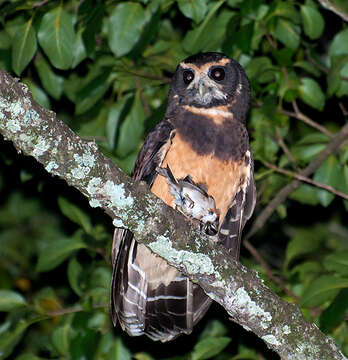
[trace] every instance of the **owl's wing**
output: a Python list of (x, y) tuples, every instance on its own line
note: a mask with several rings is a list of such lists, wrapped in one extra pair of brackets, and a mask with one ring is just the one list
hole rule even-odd
[(242, 164), (243, 170), (239, 185), (234, 197), (223, 221), (218, 235), (219, 243), (229, 249), (232, 256), (237, 260), (239, 259), (240, 247), (242, 231), (245, 224), (252, 214), (255, 206), (257, 196), (253, 173), (254, 173), (253, 164), (253, 160), (250, 151), (247, 151), (244, 157)]
[(144, 181), (151, 187), (157, 175), (156, 167), (161, 165), (164, 158), (170, 146), (172, 137), (176, 135), (169, 121), (163, 120), (149, 133), (139, 153), (133, 169), (132, 176), (135, 180)]
[[(154, 340), (159, 340), (163, 342), (171, 340), (182, 333), (190, 333), (193, 327), (205, 313), (211, 304), (211, 300), (198, 285), (194, 284), (185, 276), (169, 265), (162, 259), (154, 254), (142, 244), (137, 244), (131, 232), (126, 229), (116, 228), (114, 234), (114, 238), (112, 250), (113, 266), (111, 289), (111, 313), (113, 324), (116, 325), (118, 319), (121, 326), (129, 335), (136, 336), (145, 334)], [(164, 158), (170, 147), (171, 137), (175, 135), (170, 122), (164, 121), (157, 125), (147, 138), (137, 158), (132, 176), (136, 179), (146, 181), (151, 188), (157, 174), (156, 167), (161, 165)]]

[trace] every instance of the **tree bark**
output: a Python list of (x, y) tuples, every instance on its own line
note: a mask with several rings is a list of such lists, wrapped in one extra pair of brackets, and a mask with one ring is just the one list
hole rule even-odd
[(133, 231), (138, 242), (143, 243), (153, 251), (199, 284), (210, 297), (222, 305), (233, 320), (265, 341), (268, 347), (274, 350), (284, 359), (324, 359), (346, 359), (331, 339), (327, 337), (313, 324), (306, 321), (297, 306), (286, 302), (269, 290), (258, 276), (256, 271), (248, 269), (231, 258), (227, 250), (214, 244), (187, 222), (183, 216), (166, 205), (152, 194), (144, 183), (136, 183), (121, 171), (99, 151), (96, 143), (84, 141), (71, 131), (63, 122), (58, 120), (53, 112), (42, 108), (33, 99), (27, 87), (14, 79), (4, 71), (0, 71), (0, 131), (6, 140), (11, 140), (18, 151), (33, 157), (44, 166), (49, 173), (60, 177), (87, 197), (91, 206), (103, 208), (112, 219), (115, 226), (126, 227)]

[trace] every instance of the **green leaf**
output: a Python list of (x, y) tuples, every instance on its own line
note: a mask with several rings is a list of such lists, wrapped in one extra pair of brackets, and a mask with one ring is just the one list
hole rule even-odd
[(326, 135), (320, 132), (315, 131), (313, 132), (312, 132), (303, 136), (303, 137), (296, 143), (300, 145), (307, 144), (316, 144), (314, 145), (321, 144), (326, 144), (329, 142), (330, 138)]
[(298, 274), (299, 278), (299, 279), (303, 284), (307, 284), (315, 278), (317, 278), (323, 270), (321, 264), (315, 261), (306, 261), (300, 263), (292, 268), (290, 272), (291, 275)]
[(73, 26), (73, 17), (65, 11), (61, 5), (56, 8), (51, 10), (44, 15), (38, 32), (38, 40), (45, 53), (54, 67), (65, 70), (70, 68), (72, 64), (74, 51), (73, 47), (75, 42), (75, 34)]
[(257, 81), (261, 83), (265, 82), (270, 81), (275, 78), (274, 77), (274, 76), (272, 68), (273, 68), (271, 60), (267, 57), (255, 57), (249, 62), (245, 68), (247, 74), (250, 79), (253, 80)]
[(254, 29), (254, 24), (255, 23), (251, 22), (248, 24), (242, 25), (235, 35), (234, 36), (234, 40), (237, 45), (244, 53), (248, 53), (250, 51), (251, 45)]
[(321, 75), (320, 71), (313, 66), (310, 62), (303, 60), (297, 60), (293, 65), (294, 67), (298, 67), (315, 76), (318, 77)]
[(286, 46), (294, 50), (298, 48), (300, 41), (300, 27), (296, 25), (289, 21), (282, 18), (278, 18), (277, 21), (276, 27), (274, 31), (274, 36), (278, 39)]
[(76, 103), (75, 114), (79, 115), (84, 113), (95, 105), (103, 96), (110, 86), (110, 81), (111, 68), (104, 68), (102, 72), (89, 81), (86, 86), (85, 86), (79, 91), (77, 96)]
[(25, 331), (32, 322), (27, 321), (23, 319), (21, 319), (18, 323), (9, 330), (0, 333), (0, 359), (4, 359), (8, 357), (12, 352), (14, 348), (21, 339)]
[(119, 132), (119, 140), (117, 146), (117, 154), (122, 157), (125, 157), (138, 148), (143, 135), (145, 115), (144, 109), (139, 94), (137, 94), (135, 98), (130, 112), (126, 117), (121, 126)]
[(111, 350), (109, 354), (110, 354), (110, 359), (115, 360), (131, 360), (132, 358), (132, 354), (124, 344), (121, 338), (122, 337), (117, 337), (115, 340)]
[(85, 45), (82, 38), (82, 34), (83, 30), (82, 29), (78, 29), (80, 30), (76, 33), (74, 48), (73, 53), (73, 59), (71, 67), (74, 68), (82, 62), (87, 56)]
[(310, 78), (301, 78), (301, 84), (299, 88), (299, 94), (302, 101), (314, 108), (320, 111), (323, 110), (325, 103), (325, 96), (320, 87), (318, 83), (314, 80)]
[(134, 354), (133, 357), (135, 360), (156, 360), (153, 357), (148, 354), (144, 352), (141, 352)]
[(54, 73), (49, 65), (45, 59), (42, 57), (35, 61), (35, 65), (39, 75), (42, 84), (46, 91), (56, 100), (60, 99), (63, 89), (64, 78)]
[(344, 319), (344, 317), (348, 309), (348, 289), (342, 289), (339, 293), (335, 298), (328, 308), (323, 311), (320, 317), (320, 328), (324, 333), (328, 333), (332, 331), (334, 327), (338, 326)]
[(348, 287), (348, 279), (343, 279), (335, 276), (325, 275), (313, 281), (305, 291), (301, 299), (300, 305), (306, 307), (314, 307), (322, 305), (325, 302), (334, 298), (338, 293), (342, 289)]
[(73, 236), (69, 238), (64, 238), (57, 240), (41, 250), (39, 254), (38, 262), (36, 267), (36, 271), (41, 272), (52, 270), (60, 264), (74, 252), (79, 249), (86, 248), (86, 244), (82, 240), (80, 231)]
[(80, 284), (80, 278), (83, 273), (83, 268), (74, 256), (69, 262), (67, 272), (69, 282), (71, 287), (77, 295), (81, 296), (82, 294), (82, 290)]
[(187, 17), (194, 20), (198, 24), (204, 17), (206, 13), (207, 9), (207, 5), (206, 0), (178, 0), (178, 5), (181, 12)]
[(41, 358), (33, 354), (29, 353), (26, 353), (22, 354), (16, 357), (15, 360), (41, 360)]
[(147, 21), (147, 15), (141, 4), (133, 2), (125, 2), (117, 5), (109, 18), (108, 37), (109, 45), (113, 53), (118, 57), (122, 56), (130, 52), (139, 40), (142, 33), (143, 27)]
[(287, 268), (290, 262), (295, 259), (306, 254), (311, 253), (318, 249), (322, 240), (319, 236), (313, 237), (313, 229), (309, 230), (305, 229), (298, 229), (295, 235), (288, 244), (286, 251), (286, 257), (284, 267)]
[(12, 55), (12, 65), (13, 69), (17, 75), (20, 75), (24, 69), (29, 63), (33, 57), (37, 49), (37, 44), (35, 31), (32, 25), (33, 17), (29, 21), (22, 25), (16, 34), (13, 40)]
[(292, 155), (294, 156), (296, 160), (301, 160), (299, 161), (307, 162), (317, 155), (325, 148), (325, 144), (319, 144), (321, 143), (317, 144), (303, 145), (298, 145), (294, 146), (291, 150)]
[(290, 194), (289, 198), (297, 201), (303, 204), (310, 205), (314, 205), (312, 206), (319, 204), (318, 195), (318, 193), (319, 189), (313, 186), (306, 184), (302, 184), (302, 185), (291, 194)]
[(112, 151), (114, 149), (117, 136), (117, 131), (119, 126), (119, 122), (121, 118), (121, 115), (129, 98), (127, 97), (123, 97), (123, 98), (119, 100), (116, 104), (111, 105), (108, 111), (107, 121), (106, 128), (106, 134), (108, 141), (109, 145), (109, 149)]
[(11, 38), (8, 33), (5, 30), (1, 30), (3, 31), (0, 31), (0, 49), (2, 50), (6, 50), (11, 48), (12, 43)]
[(281, 1), (283, 2), (277, 2), (273, 11), (272, 10), (269, 16), (273, 16), (282, 17), (290, 20), (294, 22), (299, 22), (299, 16), (298, 12), (293, 4), (289, 2)]
[(84, 231), (88, 234), (92, 234), (92, 227), (89, 216), (82, 210), (77, 206), (66, 199), (62, 197), (58, 197), (58, 203), (59, 207), (63, 214), (73, 222), (82, 227)]
[[(337, 159), (335, 155), (330, 155), (315, 173), (314, 177), (313, 179), (318, 182), (337, 188), (342, 176), (341, 168)], [(326, 207), (331, 203), (335, 196), (335, 195), (330, 192), (326, 190), (320, 189), (318, 192), (318, 198), (322, 205)]]
[(8, 290), (0, 290), (0, 311), (10, 311), (18, 307), (20, 307), (26, 305), (26, 302), (24, 298), (18, 293), (14, 291)]
[(60, 326), (53, 331), (52, 336), (52, 342), (55, 347), (59, 353), (60, 354), (64, 356), (68, 356), (69, 354), (69, 341), (70, 337), (71, 325), (72, 324), (68, 323), (61, 326)]
[(195, 53), (203, 49), (202, 44), (204, 44), (206, 39), (206, 30), (208, 26), (210, 21), (213, 17), (217, 11), (222, 5), (224, 2), (224, 0), (220, 0), (212, 7), (202, 24), (198, 27), (188, 32), (184, 38), (183, 42), (183, 46), (186, 51), (190, 53)]
[(321, 14), (316, 8), (309, 6), (305, 5), (301, 5), (300, 10), (305, 33), (309, 38), (313, 40), (318, 38), (322, 35), (325, 25), (324, 19), (323, 18)]
[(274, 163), (276, 160), (275, 156), (279, 148), (276, 142), (272, 138), (274, 130), (274, 125), (271, 120), (267, 115), (262, 109), (253, 109), (250, 117), (252, 126), (254, 127), (254, 132), (253, 136), (255, 139), (252, 143), (252, 147), (255, 152), (255, 158), (256, 158)]
[(348, 95), (348, 81), (345, 80), (345, 78), (348, 78), (348, 54), (343, 55), (336, 55), (331, 57), (331, 65), (327, 79), (329, 88), (328, 89), (328, 94), (332, 96), (335, 92), (338, 97)]
[(324, 260), (323, 264), (326, 269), (330, 271), (334, 271), (344, 276), (348, 275), (348, 251), (339, 251), (341, 252), (331, 254), (327, 256)]
[(192, 351), (190, 359), (195, 360), (202, 360), (211, 358), (217, 355), (222, 352), (231, 341), (231, 338), (227, 337), (218, 337), (216, 338), (205, 338), (197, 343)]
[[(101, 31), (104, 16), (105, 6), (104, 2), (99, 2), (95, 3), (84, 1), (79, 7), (79, 13), (84, 12), (84, 16), (83, 29), (83, 41), (85, 45), (87, 54), (89, 55), (93, 53), (95, 50), (96, 41), (96, 37)], [(85, 4), (88, 5), (82, 10)]]
[[(202, 40), (201, 46), (202, 50), (213, 51), (220, 51), (221, 47), (229, 49), (229, 45), (225, 42), (227, 29), (232, 18), (236, 16), (235, 12), (224, 10), (226, 11), (221, 11), (219, 15), (215, 18), (211, 19), (204, 30)], [(215, 36), (209, 36), (213, 32)]]
[(329, 49), (329, 53), (330, 57), (337, 55), (348, 54), (348, 28), (345, 29), (337, 33), (334, 38), (330, 45)]
[(217, 338), (225, 336), (228, 332), (227, 328), (221, 321), (217, 320), (210, 320), (202, 332), (199, 337), (200, 341), (206, 338)]
[[(80, 312), (75, 315), (71, 326), (74, 331), (71, 334), (70, 344), (69, 349), (69, 358), (74, 359), (84, 359), (89, 360), (96, 359), (95, 355), (100, 338), (101, 334), (94, 330), (88, 328), (88, 322), (91, 316), (90, 312)], [(106, 359), (112, 359), (112, 357), (103, 357)]]

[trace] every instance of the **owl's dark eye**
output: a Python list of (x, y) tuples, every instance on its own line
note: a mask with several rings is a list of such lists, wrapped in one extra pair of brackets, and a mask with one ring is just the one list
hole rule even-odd
[(194, 74), (193, 71), (189, 70), (185, 70), (183, 73), (183, 79), (185, 84), (189, 84), (194, 78)]
[(218, 81), (222, 81), (225, 77), (225, 72), (223, 68), (219, 67), (214, 67), (216, 68), (211, 69), (209, 75), (213, 80)]

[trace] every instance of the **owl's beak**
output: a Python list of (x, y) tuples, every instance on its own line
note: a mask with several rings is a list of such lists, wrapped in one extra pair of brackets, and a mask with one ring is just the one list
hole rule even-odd
[(197, 89), (200, 97), (202, 100), (207, 92), (208, 88), (205, 83), (204, 80), (205, 79), (200, 79), (197, 85)]

